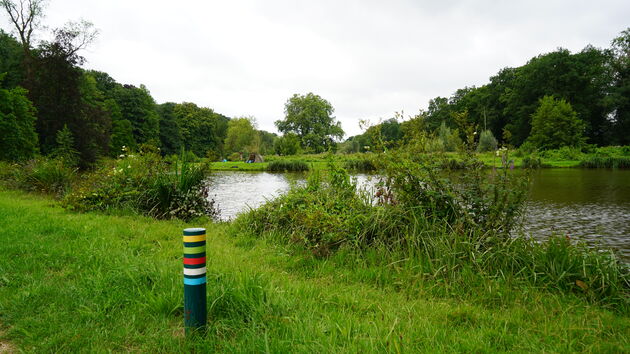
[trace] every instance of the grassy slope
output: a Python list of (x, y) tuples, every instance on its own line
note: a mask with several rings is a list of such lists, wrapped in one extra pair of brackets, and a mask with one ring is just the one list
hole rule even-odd
[[(229, 237), (227, 225), (207, 225), (209, 238), (208, 294), (210, 324), (207, 337), (185, 341), (182, 332), (181, 231), (186, 225), (180, 222), (156, 221), (140, 217), (118, 217), (95, 214), (77, 214), (66, 212), (48, 199), (17, 192), (0, 191), (0, 342), (9, 342), (26, 351), (132, 350), (173, 352), (195, 350), (245, 352), (261, 351), (274, 352), (301, 351), (324, 352), (443, 351), (630, 351), (630, 318), (588, 304), (570, 295), (557, 295), (534, 289), (518, 289), (522, 295), (501, 302), (501, 291), (480, 290), (479, 296), (461, 300), (453, 297), (431, 298), (420, 289), (406, 292), (404, 284), (377, 286), (363, 279), (367, 270), (348, 265), (341, 268), (332, 260), (313, 260), (302, 255), (293, 255), (284, 248), (240, 237)], [(390, 272), (395, 279), (395, 266), (369, 271)], [(477, 301), (485, 297), (492, 301)]]

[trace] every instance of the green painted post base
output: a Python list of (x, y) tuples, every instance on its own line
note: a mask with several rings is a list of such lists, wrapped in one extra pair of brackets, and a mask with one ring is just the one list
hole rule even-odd
[(202, 284), (198, 285), (184, 285), (184, 321), (186, 333), (187, 335), (194, 331), (203, 330), (207, 322), (206, 301), (206, 284)]

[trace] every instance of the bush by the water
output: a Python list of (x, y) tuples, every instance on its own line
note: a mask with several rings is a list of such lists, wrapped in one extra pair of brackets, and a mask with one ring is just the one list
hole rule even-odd
[(70, 209), (83, 211), (94, 210), (130, 210), (161, 219), (176, 218), (187, 220), (203, 216), (216, 216), (218, 212), (214, 206), (214, 202), (208, 198), (208, 189), (205, 183), (205, 179), (207, 167), (203, 165), (195, 165), (187, 161), (184, 155), (169, 166), (158, 154), (149, 152), (138, 154), (124, 154), (117, 160), (104, 166), (95, 172), (84, 175), (78, 186), (65, 200), (65, 205)]
[(6, 178), (10, 179), (12, 184), (16, 187), (29, 191), (34, 191), (53, 194), (59, 197), (66, 193), (70, 188), (77, 175), (77, 169), (67, 165), (64, 159), (59, 158), (49, 159), (44, 157), (31, 160), (21, 165), (13, 165), (11, 168), (11, 173), (7, 173)]
[(269, 163), (267, 167), (267, 171), (272, 172), (303, 172), (309, 170), (309, 166), (306, 162), (299, 160), (274, 160)]
[[(555, 238), (541, 244), (526, 238), (513, 236), (513, 231), (519, 222), (527, 190), (527, 177), (507, 167), (490, 173), (476, 167), (454, 178), (440, 170), (438, 162), (420, 159), (393, 158), (379, 169), (382, 178), (374, 193), (360, 190), (344, 169), (331, 164), (327, 177), (313, 171), (305, 185), (296, 185), (288, 193), (240, 217), (235, 224), (237, 228), (257, 237), (263, 235), (305, 248), (318, 257), (328, 257), (341, 249), (357, 251), (359, 255), (375, 251), (386, 262), (401, 262), (419, 277), (464, 288), (475, 288), (474, 282), (488, 278), (519, 282), (581, 294), (588, 299), (627, 309), (630, 280), (627, 269), (610, 253), (602, 253), (577, 245), (563, 238)], [(471, 162), (470, 167), (481, 165)]]
[(477, 147), (477, 151), (480, 152), (484, 152), (493, 151), (497, 149), (498, 143), (496, 139), (490, 130), (484, 130), (486, 131), (482, 131), (480, 135), (479, 140)]
[(376, 170), (376, 167), (371, 159), (367, 158), (355, 159), (357, 158), (350, 158), (344, 162), (344, 168), (348, 170), (353, 171), (367, 172)]

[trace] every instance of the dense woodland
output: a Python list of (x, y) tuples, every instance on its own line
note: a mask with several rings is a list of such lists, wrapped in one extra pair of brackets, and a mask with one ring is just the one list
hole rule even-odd
[[(119, 83), (107, 73), (84, 69), (80, 52), (97, 34), (88, 23), (82, 22), (55, 30), (53, 40), (40, 42), (36, 47), (18, 29), (18, 38), (0, 30), (0, 159), (15, 161), (26, 160), (39, 154), (73, 156), (79, 166), (88, 167), (102, 157), (119, 155), (123, 147), (133, 150), (144, 148), (159, 149), (163, 155), (175, 154), (183, 150), (214, 160), (254, 152), (283, 155), (338, 150), (338, 144), (344, 133), (333, 115), (334, 109), (328, 101), (314, 94), (294, 95), (285, 103), (285, 119), (275, 122), (283, 137), (256, 129), (255, 119), (251, 117), (232, 118), (193, 103), (156, 103), (147, 87)], [(610, 48), (600, 49), (588, 46), (576, 54), (562, 48), (533, 58), (521, 67), (501, 69), (485, 86), (459, 88), (450, 98), (438, 97), (431, 100), (427, 109), (412, 117), (404, 118), (401, 114), (368, 128), (364, 134), (350, 138), (341, 145), (341, 152), (361, 152), (379, 150), (405, 143), (419, 130), (433, 134), (437, 140), (426, 150), (447, 151), (455, 149), (469, 128), (480, 132), (478, 139), (491, 149), (499, 144), (518, 147), (526, 143), (540, 149), (591, 144), (599, 146), (630, 144), (630, 28), (613, 40)]]
[[(356, 152), (365, 151), (377, 144), (374, 140), (375, 130), (385, 142), (393, 143), (398, 142), (419, 123), (423, 129), (433, 132), (448, 146), (448, 136), (458, 129), (461, 135), (462, 126), (458, 122), (463, 116), (481, 132), (488, 130), (502, 144), (518, 147), (524, 144), (531, 144), (536, 148), (556, 148), (565, 145), (577, 146), (587, 144), (601, 146), (630, 144), (630, 29), (626, 29), (612, 41), (610, 48), (602, 49), (588, 46), (576, 54), (561, 48), (555, 51), (532, 58), (524, 66), (502, 69), (489, 79), (489, 83), (479, 87), (466, 87), (458, 90), (450, 97), (437, 97), (431, 100), (427, 108), (411, 119), (404, 121), (394, 118), (382, 122), (364, 134), (349, 138), (342, 150)], [(534, 117), (538, 111), (539, 123), (534, 125)], [(413, 122), (416, 117), (423, 122)]]

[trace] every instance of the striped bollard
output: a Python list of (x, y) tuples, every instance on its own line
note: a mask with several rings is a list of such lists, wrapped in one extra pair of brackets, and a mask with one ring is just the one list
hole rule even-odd
[(185, 330), (187, 334), (194, 330), (202, 329), (206, 324), (207, 319), (206, 296), (206, 230), (203, 228), (188, 228), (183, 230), (184, 256), (184, 320)]

